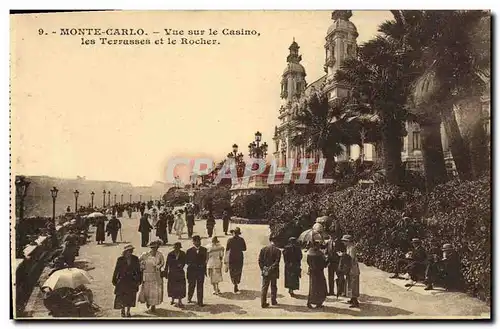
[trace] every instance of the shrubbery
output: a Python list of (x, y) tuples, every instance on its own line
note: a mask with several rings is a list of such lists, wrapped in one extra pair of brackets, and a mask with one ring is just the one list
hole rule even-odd
[(272, 207), (272, 205), (282, 198), (285, 193), (285, 189), (279, 185), (268, 189), (256, 191), (255, 193), (248, 195), (243, 195), (236, 198), (233, 203), (232, 209), (235, 216), (251, 219), (265, 219), (267, 210)]
[(267, 214), (272, 234), (279, 237), (279, 244), (283, 244), (291, 236), (297, 236), (303, 231), (311, 227), (316, 217), (322, 215), (329, 215), (337, 219), (341, 226), (344, 234), (351, 234), (357, 242), (361, 260), (367, 265), (374, 266), (389, 272), (394, 271), (397, 258), (402, 256), (410, 247), (409, 242), (413, 237), (419, 237), (424, 241), (424, 245), (429, 252), (441, 254), (440, 248), (445, 243), (452, 243), (462, 259), (463, 273), (468, 292), (484, 300), (490, 300), (491, 246), (491, 216), (490, 197), (491, 189), (489, 176), (476, 181), (464, 182), (454, 180), (435, 188), (433, 192), (426, 194), (415, 190), (411, 191), (385, 184), (378, 184), (366, 187), (358, 185), (336, 192), (326, 191), (303, 195), (296, 192), (289, 193), (269, 210)]
[(211, 210), (216, 218), (220, 218), (225, 210), (230, 211), (231, 207), (230, 200), (229, 186), (220, 185), (209, 188), (201, 190), (195, 193), (194, 198), (194, 203), (197, 209), (206, 211), (201, 214), (208, 214), (208, 210)]
[(190, 199), (188, 193), (178, 188), (172, 187), (167, 192), (163, 197), (164, 201), (170, 205), (173, 206), (179, 206), (183, 205), (188, 202), (189, 202)]

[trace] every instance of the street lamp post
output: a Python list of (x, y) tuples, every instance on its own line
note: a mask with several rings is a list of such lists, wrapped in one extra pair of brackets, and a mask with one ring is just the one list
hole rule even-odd
[(121, 194), (121, 202), (119, 203), (123, 204), (123, 194)]
[(107, 191), (103, 190), (103, 208), (105, 208), (106, 202), (105, 203), (106, 197), (106, 192)]
[(27, 243), (26, 236), (26, 231), (24, 230), (25, 224), (23, 220), (24, 218), (24, 201), (27, 194), (27, 190), (30, 184), (30, 182), (26, 180), (24, 176), (18, 176), (15, 182), (16, 190), (16, 194), (19, 199), (18, 217), (16, 220), (16, 258), (24, 258), (24, 247)]
[(53, 202), (53, 208), (52, 217), (53, 227), (55, 230), (55, 208), (56, 200), (58, 192), (58, 190), (55, 186), (50, 190)]
[(116, 199), (117, 195), (115, 194), (114, 194), (114, 205), (116, 205), (117, 201), (116, 203)]
[(95, 194), (93, 190), (91, 193), (91, 209), (92, 207), (93, 209), (94, 199)]
[(77, 213), (78, 209), (78, 201), (79, 191), (77, 190), (74, 191), (75, 201), (75, 214)]
[(30, 181), (26, 180), (24, 176), (18, 176), (15, 182), (17, 195), (19, 198), (19, 208), (18, 212), (19, 220), (23, 220), (24, 216), (24, 203), (28, 188), (30, 184)]
[(130, 194), (129, 197), (129, 203), (132, 203), (132, 194)]
[(249, 156), (253, 158), (265, 158), (267, 155), (268, 146), (266, 142), (262, 143), (262, 145), (260, 145), (260, 143), (262, 139), (262, 135), (258, 130), (255, 134), (255, 138), (254, 142), (250, 143), (248, 147), (249, 149)]
[(108, 191), (108, 208), (110, 206), (111, 202), (110, 203), (111, 197), (111, 193), (112, 192)]

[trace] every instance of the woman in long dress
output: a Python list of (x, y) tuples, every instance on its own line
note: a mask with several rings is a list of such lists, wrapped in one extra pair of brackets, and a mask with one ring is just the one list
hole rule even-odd
[(176, 215), (174, 223), (174, 229), (178, 238), (180, 239), (182, 235), (183, 230), (185, 226), (185, 223), (183, 218), (182, 213), (179, 209), (176, 213)]
[(350, 308), (358, 308), (359, 304), (358, 297), (359, 299), (360, 273), (359, 264), (357, 258), (357, 252), (351, 235), (345, 235), (341, 238), (346, 247), (346, 253), (350, 256), (351, 260), (351, 267), (350, 272), (346, 275), (347, 291), (347, 297), (349, 297)]
[(301, 271), (302, 251), (300, 247), (296, 242), (296, 237), (291, 237), (288, 244), (284, 247), (283, 254), (285, 266), (285, 288), (288, 288), (290, 296), (294, 297), (294, 290), (299, 289), (301, 275)]
[(222, 269), (224, 253), (224, 246), (220, 245), (219, 241), (217, 237), (212, 237), (212, 243), (206, 246), (208, 255), (207, 260), (207, 270), (210, 281), (213, 286), (215, 295), (220, 294), (219, 283), (223, 281), (222, 274)]
[(325, 255), (321, 252), (320, 248), (321, 244), (320, 241), (314, 240), (312, 248), (308, 252), (307, 257), (307, 261), (309, 268), (308, 272), (309, 276), (309, 291), (307, 303), (307, 308), (313, 308), (313, 304), (318, 308), (322, 307), (325, 300), (327, 296), (327, 286), (326, 279), (324, 274), (324, 270), (327, 265)]
[(171, 299), (171, 305), (175, 305), (175, 299), (179, 300), (176, 305), (178, 307), (183, 307), (182, 299), (186, 297), (186, 281), (184, 269), (186, 262), (186, 256), (185, 252), (181, 250), (182, 247), (180, 242), (176, 242), (174, 245), (174, 250), (170, 252), (167, 256), (166, 264), (165, 269), (165, 276), (167, 279), (167, 291), (168, 295)]
[(163, 212), (159, 214), (159, 219), (157, 222), (155, 226), (156, 230), (156, 236), (160, 239), (162, 240), (164, 246), (168, 241), (167, 226), (167, 222), (166, 217)]
[(151, 250), (141, 255), (140, 259), (141, 267), (143, 274), (143, 283), (142, 287), (143, 291), (143, 300), (140, 302), (145, 302), (148, 308), (151, 307), (151, 311), (155, 312), (155, 306), (161, 304), (163, 301), (163, 280), (161, 276), (161, 270), (165, 263), (164, 255), (158, 250), (160, 242), (154, 241), (149, 244)]
[(130, 308), (136, 306), (136, 298), (137, 292), (142, 281), (142, 275), (139, 258), (133, 254), (134, 248), (131, 244), (124, 247), (122, 255), (117, 260), (111, 283), (115, 286), (114, 294), (115, 292), (114, 309), (121, 309), (121, 317), (131, 317)]
[(105, 221), (104, 217), (101, 217), (96, 220), (96, 238), (97, 244), (102, 244), (105, 240)]
[(239, 290), (238, 286), (241, 281), (242, 272), (244, 261), (244, 257), (243, 252), (246, 251), (246, 245), (245, 241), (241, 236), (241, 231), (239, 227), (234, 228), (236, 229), (229, 231), (234, 235), (228, 239), (226, 248), (225, 265), (225, 272), (229, 271), (232, 282), (234, 286), (234, 291), (236, 294)]

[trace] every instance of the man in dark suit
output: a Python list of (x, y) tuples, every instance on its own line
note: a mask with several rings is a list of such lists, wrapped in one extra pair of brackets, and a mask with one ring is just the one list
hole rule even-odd
[(281, 253), (280, 249), (275, 246), (273, 237), (270, 237), (270, 244), (267, 246), (261, 249), (259, 256), (259, 266), (261, 270), (262, 278), (261, 303), (261, 307), (266, 308), (270, 306), (267, 302), (267, 293), (270, 285), (271, 287), (271, 305), (277, 305), (277, 280), (279, 277), (279, 265), (281, 257)]
[(338, 251), (343, 250), (346, 248), (344, 244), (341, 240), (342, 236), (332, 236), (327, 244), (328, 269), (328, 285), (329, 289), (328, 296), (335, 296), (334, 288), (335, 284), (335, 277), (339, 264), (340, 259), (338, 255)]
[(189, 238), (191, 238), (193, 234), (193, 229), (195, 224), (194, 213), (192, 207), (186, 207), (186, 223), (188, 235)]
[[(427, 264), (427, 252), (423, 247), (420, 239), (414, 237), (411, 241), (413, 248), (406, 256), (406, 257), (397, 261), (395, 274), (389, 278), (399, 278), (399, 273), (409, 273), (413, 281), (417, 281), (419, 277), (424, 277), (425, 271)], [(407, 283), (405, 286), (409, 287), (415, 283)]]
[(197, 303), (199, 306), (203, 306), (203, 291), (204, 279), (206, 275), (207, 249), (201, 246), (201, 240), (200, 236), (196, 235), (192, 238), (194, 246), (188, 249), (186, 253), (187, 272), (188, 288), (188, 303), (193, 303), (192, 300), (195, 288), (196, 286), (197, 294)]

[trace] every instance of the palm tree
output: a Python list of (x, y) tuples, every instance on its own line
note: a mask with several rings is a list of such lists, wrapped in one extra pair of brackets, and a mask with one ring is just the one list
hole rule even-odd
[(404, 173), (401, 157), (402, 138), (405, 134), (404, 123), (407, 117), (405, 106), (409, 90), (408, 86), (412, 78), (408, 73), (409, 64), (405, 53), (400, 51), (399, 45), (381, 35), (359, 46), (357, 58), (347, 59), (335, 76), (336, 81), (350, 85), (360, 96), (361, 100), (372, 114), (376, 114), (379, 122), (384, 167), (388, 181), (394, 184), (400, 184)]
[(312, 93), (302, 105), (295, 118), (296, 124), (294, 137), (292, 139), (292, 144), (296, 146), (305, 146), (306, 152), (320, 151), (326, 160), (325, 171), (325, 175), (332, 174), (335, 167), (335, 157), (341, 155), (343, 151), (342, 145), (347, 145), (347, 135), (339, 119), (346, 101), (342, 98), (330, 104), (326, 93)]
[[(437, 115), (442, 119), (456, 166), (461, 178), (468, 179), (483, 172), (487, 163), (487, 146), (485, 132), (483, 128), (480, 98), (489, 84), (490, 46), (490, 17), (485, 12), (477, 11), (392, 11), (396, 21), (385, 23), (384, 29), (387, 35), (399, 41), (406, 52), (411, 53), (414, 60), (413, 67), (420, 72), (414, 84), (411, 97), (417, 108), (417, 114), (424, 119), (438, 120)], [(454, 104), (461, 116), (464, 135), (461, 134), (454, 109)], [(433, 157), (437, 159), (437, 152)]]

